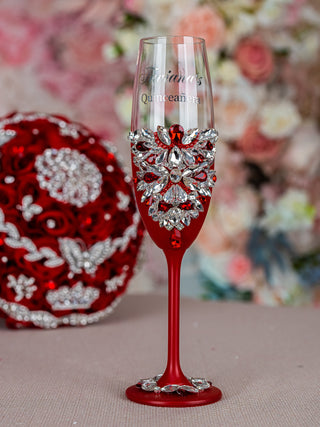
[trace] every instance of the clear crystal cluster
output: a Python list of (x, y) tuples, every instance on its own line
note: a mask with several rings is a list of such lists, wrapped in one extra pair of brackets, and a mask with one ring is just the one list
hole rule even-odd
[(56, 290), (48, 291), (46, 298), (49, 303), (55, 311), (61, 310), (80, 309), (86, 309), (90, 307), (94, 301), (98, 298), (100, 293), (99, 289), (91, 287), (84, 287), (82, 282), (78, 282), (73, 287), (63, 286)]
[(157, 383), (162, 376), (161, 374), (152, 378), (146, 379), (141, 379), (137, 384), (142, 390), (150, 392), (161, 393), (161, 392), (168, 393), (173, 393), (175, 392), (179, 394), (188, 393), (197, 393), (207, 389), (211, 387), (212, 383), (203, 378), (196, 378), (188, 377), (189, 382), (193, 385), (178, 385), (172, 384), (161, 387), (159, 387)]
[(95, 323), (111, 313), (121, 300), (121, 296), (119, 296), (107, 307), (105, 309), (88, 314), (74, 313), (58, 317), (44, 310), (30, 310), (24, 305), (12, 302), (8, 302), (0, 297), (0, 308), (7, 315), (19, 322), (30, 322), (36, 326), (47, 329), (56, 328), (61, 325), (83, 326)]
[(147, 202), (149, 206), (149, 214), (155, 221), (159, 222), (160, 227), (164, 227), (168, 230), (176, 229), (182, 230), (185, 226), (189, 226), (193, 218), (197, 218), (204, 208), (200, 200), (204, 197), (211, 197), (211, 189), (214, 185), (216, 178), (215, 173), (211, 168), (214, 162), (215, 154), (215, 143), (218, 137), (217, 131), (212, 128), (201, 131), (195, 128), (185, 131), (178, 125), (174, 125), (169, 130), (161, 126), (157, 126), (157, 132), (153, 132), (149, 129), (142, 128), (129, 133), (129, 138), (132, 144), (133, 162), (140, 169), (137, 173), (137, 190), (142, 192), (141, 203)]
[(50, 196), (56, 200), (72, 204), (80, 208), (87, 204), (97, 199), (101, 192), (102, 176), (96, 165), (88, 159), (86, 155), (76, 150), (66, 147), (58, 150), (50, 148), (46, 149), (42, 154), (37, 156), (35, 164), (37, 171), (37, 177), (40, 187), (49, 191)]

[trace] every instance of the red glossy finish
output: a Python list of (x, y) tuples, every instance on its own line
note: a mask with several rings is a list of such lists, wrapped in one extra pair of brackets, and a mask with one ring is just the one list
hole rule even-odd
[(185, 407), (200, 406), (214, 403), (220, 400), (222, 396), (221, 390), (213, 386), (206, 390), (196, 393), (180, 395), (175, 393), (158, 393), (143, 391), (140, 387), (133, 385), (126, 390), (126, 394), (127, 398), (134, 402), (146, 405), (165, 407)]

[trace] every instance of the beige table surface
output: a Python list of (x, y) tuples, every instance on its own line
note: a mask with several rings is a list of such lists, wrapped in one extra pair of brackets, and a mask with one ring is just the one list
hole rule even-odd
[(268, 308), (246, 304), (205, 302), (182, 298), (182, 364), (186, 375), (210, 377), (223, 392), (223, 400), (215, 404), (196, 408), (158, 408), (135, 404), (125, 398), (124, 389), (140, 378), (155, 375), (163, 370), (166, 353), (166, 297), (151, 295), (128, 295), (111, 316), (98, 324), (83, 328), (67, 328), (50, 331), (36, 330), (7, 330), (1, 320), (0, 327), (0, 426), (77, 426), (227, 426), (291, 426), (320, 426), (320, 310), (308, 308)]

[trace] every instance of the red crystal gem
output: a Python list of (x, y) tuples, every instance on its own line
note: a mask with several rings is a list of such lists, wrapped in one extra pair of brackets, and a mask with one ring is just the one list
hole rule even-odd
[(142, 141), (138, 142), (136, 145), (136, 149), (139, 151), (147, 151), (147, 149), (144, 145)]
[(107, 155), (107, 159), (110, 161), (114, 160), (115, 158), (114, 154), (109, 152)]
[(215, 183), (217, 180), (217, 178), (215, 174), (212, 178), (212, 179)]
[(202, 182), (206, 181), (207, 177), (207, 174), (203, 171), (200, 172), (200, 173), (195, 176), (194, 175), (194, 179), (198, 180), (198, 181)]
[(206, 146), (207, 151), (208, 150), (212, 150), (213, 149), (213, 145), (209, 140)]
[(184, 130), (183, 127), (177, 124), (173, 125), (169, 128), (169, 135), (171, 139), (171, 141), (175, 143), (176, 144), (180, 143), (184, 134)]
[(152, 203), (152, 197), (150, 197), (150, 198), (146, 200), (145, 204), (148, 206), (150, 206)]
[(47, 288), (52, 290), (56, 288), (56, 286), (54, 282), (54, 281), (51, 280), (45, 283), (45, 284)]
[(91, 217), (87, 217), (84, 222), (86, 225), (91, 225), (92, 223), (92, 218)]
[(190, 202), (185, 202), (187, 203), (183, 203), (178, 206), (183, 210), (191, 210), (193, 208), (193, 204)]
[(150, 183), (158, 179), (160, 177), (151, 172), (147, 172), (144, 176), (144, 178), (143, 178), (145, 182)]
[(182, 238), (180, 230), (174, 229), (171, 234), (170, 239), (170, 243), (172, 247), (172, 248), (177, 249), (181, 248), (182, 244)]
[(161, 211), (167, 212), (170, 208), (170, 205), (166, 203), (161, 201), (158, 206), (158, 209)]
[(204, 161), (204, 157), (201, 155), (197, 155), (196, 158), (196, 162), (198, 163), (202, 163)]
[(206, 197), (201, 195), (199, 196), (199, 200), (203, 205), (206, 201)]

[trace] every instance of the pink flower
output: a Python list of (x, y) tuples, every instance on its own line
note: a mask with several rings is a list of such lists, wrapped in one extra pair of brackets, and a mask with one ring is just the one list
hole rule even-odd
[(118, 117), (115, 111), (114, 106), (115, 101), (114, 96), (114, 90), (112, 86), (108, 87), (95, 86), (97, 87), (92, 87), (85, 91), (78, 103), (78, 115), (77, 120), (81, 122), (103, 137), (110, 140), (115, 144), (122, 134), (123, 130)]
[(249, 287), (251, 287), (249, 280), (246, 283), (246, 279), (248, 279), (251, 272), (252, 266), (250, 259), (246, 255), (242, 254), (235, 254), (231, 259), (228, 265), (227, 270), (227, 275), (229, 280), (234, 284), (247, 289)]
[(15, 13), (14, 10), (8, 10), (2, 9), (0, 16), (0, 57), (6, 64), (14, 66), (22, 65), (28, 61), (32, 55), (35, 47), (35, 41), (39, 33), (39, 27), (38, 23), (23, 15)]
[(142, 13), (144, 4), (144, 0), (124, 0), (124, 6), (125, 10), (126, 10), (137, 15)]
[(101, 27), (85, 24), (80, 21), (72, 21), (68, 27), (66, 26), (52, 39), (53, 49), (57, 57), (58, 62), (65, 68), (70, 70), (90, 73), (100, 71), (106, 66), (102, 56), (102, 46), (110, 40), (109, 32)]
[(285, 17), (285, 22), (288, 26), (292, 26), (296, 25), (299, 21), (300, 17), (301, 17), (302, 9), (306, 2), (306, 0), (293, 0), (287, 5)]
[(218, 49), (223, 45), (225, 38), (226, 31), (225, 24), (221, 16), (210, 6), (205, 5), (196, 8), (182, 18), (175, 29), (176, 34), (180, 34), (200, 37), (205, 39), (207, 47)]
[(269, 47), (258, 37), (249, 37), (239, 42), (235, 52), (235, 58), (243, 74), (250, 80), (255, 83), (261, 83), (267, 81), (273, 72), (274, 66), (274, 61), (272, 53)]
[(273, 159), (279, 154), (282, 147), (284, 143), (284, 139), (270, 139), (260, 133), (259, 129), (260, 125), (258, 121), (252, 121), (247, 127), (242, 136), (238, 141), (238, 146), (239, 148), (247, 159), (258, 162), (262, 162), (269, 161)]

